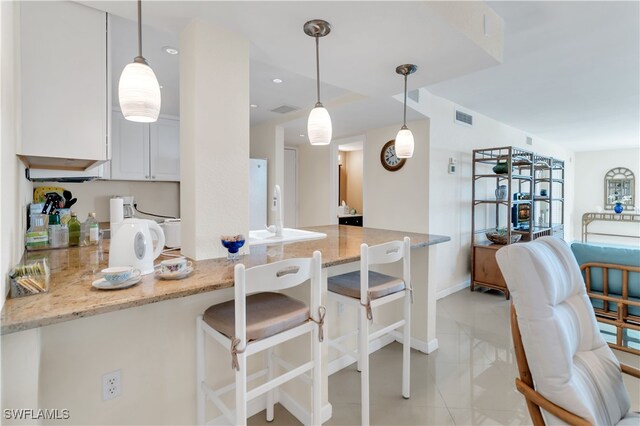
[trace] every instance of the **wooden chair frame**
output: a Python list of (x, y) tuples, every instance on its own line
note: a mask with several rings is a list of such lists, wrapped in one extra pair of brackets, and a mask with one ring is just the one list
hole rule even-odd
[[(271, 422), (274, 418), (275, 388), (295, 378), (300, 378), (310, 385), (312, 400), (311, 425), (321, 425), (322, 362), (319, 324), (324, 320), (320, 317), (321, 295), (321, 252), (315, 251), (312, 258), (299, 258), (286, 260), (247, 269), (241, 264), (236, 265), (234, 271), (235, 303), (235, 339), (239, 340), (237, 351), (238, 368), (235, 372), (235, 382), (216, 390), (209, 387), (205, 380), (205, 334), (227, 348), (232, 347), (232, 340), (208, 325), (200, 314), (196, 320), (196, 357), (197, 425), (206, 425), (205, 412), (205, 404), (207, 400), (213, 403), (230, 423), (236, 425), (247, 425), (247, 402), (265, 393), (267, 397), (266, 419)], [(300, 325), (266, 338), (250, 342), (246, 342), (246, 296), (253, 293), (282, 290), (300, 285), (310, 279), (310, 320)], [(273, 349), (279, 344), (300, 336), (311, 332), (311, 360), (299, 366), (293, 366), (275, 355)], [(250, 375), (247, 374), (247, 357), (265, 351), (266, 368)], [(222, 401), (221, 396), (235, 389), (236, 410), (230, 410)], [(266, 376), (266, 382), (250, 390), (246, 390), (248, 382)], [(277, 364), (287, 372), (275, 377), (275, 364)]]
[[(587, 420), (572, 413), (550, 401), (536, 391), (535, 388), (522, 342), (521, 336), (518, 325), (516, 309), (512, 303), (510, 313), (512, 335), (517, 363), (520, 377), (515, 380), (516, 388), (526, 399), (528, 410), (534, 426), (542, 426), (546, 425), (542, 414), (541, 409), (545, 410), (568, 424), (578, 426), (590, 426), (591, 424)], [(621, 363), (621, 371), (624, 373), (640, 379), (640, 370)]]
[[(628, 306), (640, 307), (640, 302), (629, 300), (629, 273), (632, 272), (640, 273), (640, 267), (594, 262), (586, 262), (579, 267), (584, 273), (585, 283), (588, 295), (592, 299), (603, 300), (603, 308), (594, 308), (597, 321), (602, 323), (611, 325), (616, 328), (616, 343), (609, 343), (610, 347), (637, 355), (640, 355), (640, 350), (635, 349), (623, 346), (623, 333), (624, 329), (629, 329), (640, 331), (640, 317), (628, 314)], [(609, 294), (609, 287), (608, 272), (612, 269), (622, 271), (622, 295), (614, 297)], [(602, 274), (603, 294), (591, 292), (592, 268), (601, 268)], [(617, 312), (610, 309), (610, 304), (617, 304)]]
[[(369, 425), (369, 345), (371, 341), (402, 327), (403, 359), (402, 394), (405, 399), (410, 398), (410, 340), (411, 298), (410, 237), (404, 237), (403, 241), (395, 241), (370, 247), (366, 244), (361, 244), (360, 285), (360, 298), (349, 297), (329, 291), (328, 296), (340, 302), (358, 309), (358, 330), (330, 340), (328, 345), (349, 356), (357, 362), (361, 380), (361, 425)], [(403, 278), (405, 285), (405, 290), (368, 301), (368, 272), (371, 265), (391, 263), (403, 260)], [(370, 330), (370, 322), (367, 316), (367, 304), (371, 309), (400, 299), (404, 299), (403, 314), (403, 319), (375, 331)], [(358, 349), (356, 354), (340, 343), (354, 334), (358, 334)]]

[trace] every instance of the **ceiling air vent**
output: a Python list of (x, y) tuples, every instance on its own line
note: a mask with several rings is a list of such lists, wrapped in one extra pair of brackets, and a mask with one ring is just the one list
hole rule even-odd
[(462, 125), (469, 126), (473, 126), (473, 119), (472, 115), (464, 113), (464, 112), (457, 110), (455, 112), (455, 122)]
[(291, 106), (285, 105), (283, 105), (281, 106), (271, 110), (273, 112), (281, 114), (286, 114), (290, 112), (298, 110), (300, 108)]

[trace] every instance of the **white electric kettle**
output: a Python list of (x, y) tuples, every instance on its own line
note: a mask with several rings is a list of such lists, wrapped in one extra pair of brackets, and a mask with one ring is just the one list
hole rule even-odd
[[(152, 273), (154, 269), (153, 261), (161, 254), (165, 244), (165, 237), (163, 231), (155, 221), (143, 219), (128, 218), (117, 224), (114, 235), (111, 235), (109, 254), (109, 267), (124, 266), (131, 266), (140, 270), (143, 275)], [(157, 240), (156, 247), (153, 246), (152, 233), (156, 236)]]

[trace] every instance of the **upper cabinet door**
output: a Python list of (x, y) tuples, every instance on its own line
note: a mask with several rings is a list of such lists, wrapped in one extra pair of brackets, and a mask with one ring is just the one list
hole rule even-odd
[(150, 179), (149, 168), (149, 159), (150, 155), (149, 146), (149, 125), (145, 123), (132, 122), (125, 119), (120, 111), (114, 110), (112, 116), (112, 145), (111, 180), (146, 180)]
[(179, 121), (174, 119), (164, 118), (159, 118), (156, 123), (150, 123), (150, 147), (151, 153), (150, 157), (151, 165), (150, 171), (152, 180), (161, 181), (180, 181), (180, 140)]
[(20, 5), (21, 103), (22, 134), (19, 152), (22, 156), (50, 157), (104, 161), (108, 159), (107, 116), (107, 14), (83, 5), (67, 1), (22, 1)]

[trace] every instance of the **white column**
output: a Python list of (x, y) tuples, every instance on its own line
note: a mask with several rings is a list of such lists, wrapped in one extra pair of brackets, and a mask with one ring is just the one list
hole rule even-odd
[[(182, 254), (197, 260), (226, 256), (226, 250), (220, 244), (220, 235), (243, 234), (248, 239), (249, 218), (249, 41), (239, 36), (196, 20), (190, 23), (181, 34), (180, 41), (181, 184)], [(248, 252), (248, 244), (242, 250)]]

